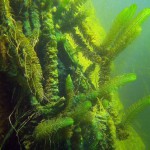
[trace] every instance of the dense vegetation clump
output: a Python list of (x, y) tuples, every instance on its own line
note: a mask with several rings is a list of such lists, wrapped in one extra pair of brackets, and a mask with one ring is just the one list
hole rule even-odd
[(139, 150), (144, 149), (144, 145), (140, 138), (131, 126), (132, 121), (140, 111), (150, 104), (150, 97), (148, 96), (141, 99), (124, 111), (121, 103), (118, 97), (117, 89), (125, 84), (136, 80), (136, 75), (132, 73), (126, 74), (112, 78), (111, 75), (111, 66), (114, 59), (141, 33), (141, 24), (150, 14), (150, 9), (145, 9), (136, 15), (135, 14), (137, 6), (134, 4), (120, 12), (116, 18), (109, 32), (105, 35), (104, 30), (98, 22), (94, 13), (94, 9), (90, 0), (12, 0), (0, 0), (0, 110), (1, 108), (0, 116), (1, 120), (0, 125), (0, 149), (9, 149), (10, 145), (14, 149), (52, 149), (99, 150), (126, 149), (133, 147)]

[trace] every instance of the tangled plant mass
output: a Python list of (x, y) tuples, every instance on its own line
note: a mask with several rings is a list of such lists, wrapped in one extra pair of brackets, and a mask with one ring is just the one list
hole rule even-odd
[(33, 149), (70, 149), (107, 150), (120, 150), (132, 148), (139, 150), (144, 149), (144, 145), (140, 137), (132, 127), (131, 123), (138, 113), (150, 105), (150, 96), (145, 97), (131, 105), (127, 110), (124, 110), (118, 96), (118, 88), (130, 82), (136, 80), (136, 75), (132, 73), (126, 74), (112, 78), (111, 75), (111, 66), (114, 60), (141, 32), (141, 25), (150, 15), (150, 9), (146, 8), (137, 14), (135, 14), (137, 8), (136, 4), (131, 5), (120, 12), (116, 18), (110, 30), (107, 34), (97, 20), (94, 13), (94, 9), (91, 0), (14, 0), (0, 0), (0, 110), (1, 108), (0, 117), (4, 119), (0, 123), (0, 141), (1, 149), (7, 149), (11, 144), (13, 148)]

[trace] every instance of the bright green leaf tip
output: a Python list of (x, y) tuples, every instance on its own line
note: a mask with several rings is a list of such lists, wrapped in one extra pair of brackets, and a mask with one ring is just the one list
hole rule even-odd
[(41, 140), (46, 139), (52, 135), (54, 133), (58, 131), (58, 130), (68, 126), (73, 125), (74, 121), (72, 118), (66, 117), (67, 118), (62, 118), (47, 120), (40, 123), (38, 125), (35, 129), (34, 133), (35, 135), (35, 139), (37, 140)]

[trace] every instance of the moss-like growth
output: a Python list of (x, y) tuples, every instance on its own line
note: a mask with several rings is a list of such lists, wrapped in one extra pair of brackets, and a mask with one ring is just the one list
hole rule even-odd
[(58, 119), (53, 119), (44, 121), (38, 124), (38, 125), (35, 129), (34, 133), (35, 135), (35, 139), (37, 140), (41, 140), (46, 139), (51, 137), (54, 132), (55, 135), (55, 133), (59, 131), (57, 130), (64, 128), (68, 126), (73, 125), (74, 122), (72, 118), (56, 118)]
[(84, 103), (80, 104), (78, 104), (80, 105), (76, 107), (74, 111), (70, 114), (67, 114), (70, 116), (76, 121), (78, 122), (84, 120), (84, 115), (86, 115), (86, 114), (91, 107), (92, 105), (90, 101), (85, 101)]
[(145, 97), (140, 100), (139, 100), (131, 105), (126, 111), (125, 109), (125, 113), (122, 117), (121, 125), (124, 127), (125, 127), (131, 123), (137, 115), (139, 113), (147, 107), (150, 106), (150, 96), (146, 96), (148, 97)]
[(105, 93), (109, 93), (115, 90), (117, 90), (117, 88), (126, 84), (130, 82), (132, 82), (136, 80), (136, 75), (132, 73), (133, 74), (128, 74), (120, 76), (118, 76), (105, 83), (101, 88), (100, 91), (101, 94)]
[[(30, 0), (16, 0), (12, 1), (8, 0), (0, 0), (0, 87), (0, 108), (9, 109), (3, 106), (7, 103), (11, 105), (12, 111), (9, 117), (10, 126), (9, 130), (5, 129), (6, 119), (7, 115), (0, 114), (4, 121), (0, 125), (1, 126), (0, 133), (5, 134), (4, 141), (0, 135), (1, 148), (8, 149), (7, 145), (10, 145), (12, 139), (17, 138), (14, 143), (19, 143), (20, 149), (67, 149), (112, 150), (122, 146), (118, 140), (131, 140), (135, 142), (130, 135), (136, 132), (125, 127), (130, 123), (136, 114), (149, 104), (149, 97), (145, 98), (131, 106), (127, 111), (125, 116), (121, 118), (120, 112), (123, 108), (117, 94), (118, 88), (136, 79), (136, 75), (132, 73), (112, 78), (111, 73), (111, 65), (116, 56), (141, 32), (141, 24), (150, 14), (150, 9), (145, 9), (134, 17), (137, 6), (134, 4), (124, 10), (118, 15), (105, 39), (105, 33), (103, 28), (98, 22), (93, 11), (94, 9), (90, 0), (38, 0), (34, 1)], [(11, 83), (9, 88), (7, 83)], [(7, 85), (4, 89), (2, 85)], [(8, 97), (6, 98), (6, 92)]]
[(149, 8), (142, 10), (135, 18), (134, 16), (137, 6), (134, 4), (127, 8), (126, 8), (119, 14), (114, 22), (114, 24), (110, 30), (110, 31), (106, 37), (103, 44), (102, 44), (106, 49), (108, 52), (109, 58), (113, 58), (112, 59), (115, 57), (129, 44), (141, 33), (141, 24), (150, 14), (150, 9), (147, 9)]
[(74, 86), (70, 75), (68, 75), (66, 79), (66, 90), (65, 88), (66, 92), (66, 100), (67, 98), (66, 110), (69, 108), (71, 108), (73, 104), (73, 99), (75, 95), (74, 92)]

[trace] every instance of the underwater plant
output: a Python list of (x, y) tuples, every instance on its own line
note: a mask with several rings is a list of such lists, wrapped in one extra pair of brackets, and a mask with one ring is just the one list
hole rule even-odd
[[(135, 16), (137, 6), (134, 4), (120, 12), (116, 18), (108, 34), (106, 34), (103, 28), (96, 19), (91, 0), (38, 0), (34, 1), (30, 0), (0, 0), (0, 109), (1, 107), (0, 118), (4, 118), (0, 125), (0, 149), (17, 149), (55, 149), (82, 150), (86, 149), (91, 150), (114, 150), (126, 148), (129, 146), (134, 147), (138, 143), (139, 150), (144, 149), (144, 144), (140, 138), (132, 127), (131, 123), (138, 113), (150, 104), (149, 96), (138, 101), (134, 104), (124, 111), (121, 102), (118, 97), (118, 88), (130, 82), (136, 80), (136, 75), (132, 73), (126, 74), (112, 78), (111, 75), (111, 66), (114, 59), (141, 33), (141, 25), (150, 15), (150, 9), (146, 8)], [(121, 110), (124, 114), (119, 114)], [(135, 134), (137, 138), (133, 138)], [(126, 143), (127, 140), (131, 142)]]

